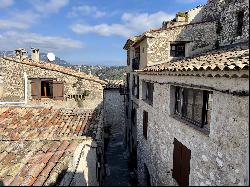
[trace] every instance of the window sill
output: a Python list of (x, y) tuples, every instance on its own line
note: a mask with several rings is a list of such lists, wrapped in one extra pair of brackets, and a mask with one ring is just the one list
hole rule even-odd
[(150, 101), (145, 99), (142, 99), (144, 102), (153, 107), (153, 102)]
[(200, 132), (201, 132), (207, 136), (209, 136), (210, 132), (208, 129), (203, 128), (199, 128), (199, 127), (195, 125), (190, 122), (189, 122), (183, 118), (180, 117), (180, 116), (173, 114), (169, 116), (173, 118), (176, 120), (181, 122), (190, 127), (191, 127), (196, 130)]

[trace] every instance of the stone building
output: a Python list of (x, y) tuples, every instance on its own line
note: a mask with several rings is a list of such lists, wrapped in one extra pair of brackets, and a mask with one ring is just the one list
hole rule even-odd
[(27, 52), (23, 49), (17, 49), (15, 57), (0, 57), (0, 183), (7, 185), (58, 185), (67, 186), (92, 185), (90, 186), (102, 185), (105, 174), (104, 160), (103, 103), (103, 92), (106, 82), (96, 77), (79, 72), (57, 65), (39, 60), (39, 50), (32, 48), (32, 59), (28, 59)]
[(1, 78), (2, 82), (0, 85), (2, 92), (0, 99), (0, 103), (23, 103), (30, 106), (44, 106), (48, 107), (51, 106), (56, 107), (73, 108), (94, 109), (97, 107), (102, 105), (103, 97), (103, 87), (106, 83), (98, 78), (93, 76), (64, 67), (50, 63), (44, 62), (38, 60), (39, 55), (39, 51), (35, 49), (32, 49), (32, 55), (33, 59), (24, 58), (24, 57), (19, 58), (19, 53), (15, 54), (18, 56), (12, 58), (10, 57), (0, 57)]
[[(249, 143), (249, 107), (249, 45), (249, 5), (247, 1), (239, 0), (228, 1), (224, 0), (210, 0), (207, 4), (183, 13), (178, 13), (175, 19), (164, 23), (162, 28), (148, 31), (139, 36), (129, 38), (124, 47), (127, 52), (127, 63), (126, 104), (127, 118), (126, 129), (127, 143), (131, 158), (138, 157), (133, 170), (137, 173), (139, 185), (245, 185), (249, 183), (248, 173), (249, 169), (248, 155)], [(215, 15), (212, 10), (217, 10)]]

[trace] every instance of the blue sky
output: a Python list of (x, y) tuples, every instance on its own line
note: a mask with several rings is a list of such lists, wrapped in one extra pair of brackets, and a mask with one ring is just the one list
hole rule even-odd
[(147, 30), (161, 27), (162, 21), (171, 19), (179, 11), (185, 11), (201, 4), (205, 4), (207, 0), (0, 0), (0, 50), (12, 50), (19, 47), (23, 47), (29, 50), (32, 46), (39, 48), (41, 52), (53, 52), (58, 56), (73, 64), (125, 65), (126, 59), (126, 53), (122, 48), (129, 36), (137, 35)]

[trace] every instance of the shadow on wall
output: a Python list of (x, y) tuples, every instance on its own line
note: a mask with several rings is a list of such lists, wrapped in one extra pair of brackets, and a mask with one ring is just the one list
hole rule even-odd
[(67, 169), (65, 169), (60, 173), (55, 182), (50, 184), (49, 186), (98, 186), (102, 185), (102, 183), (104, 176), (104, 145), (102, 137), (102, 133), (99, 133), (104, 129), (98, 129), (93, 127), (102, 119), (96, 119), (96, 116), (100, 116), (102, 109), (102, 105), (99, 105), (94, 111), (92, 115), (87, 122), (82, 135), (88, 137), (89, 139), (81, 143), (75, 150), (74, 155), (69, 164)]

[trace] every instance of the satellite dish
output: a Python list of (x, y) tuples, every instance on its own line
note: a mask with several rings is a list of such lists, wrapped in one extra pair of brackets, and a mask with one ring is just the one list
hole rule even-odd
[(51, 62), (53, 62), (55, 60), (55, 56), (54, 53), (49, 52), (47, 55), (48, 60)]

